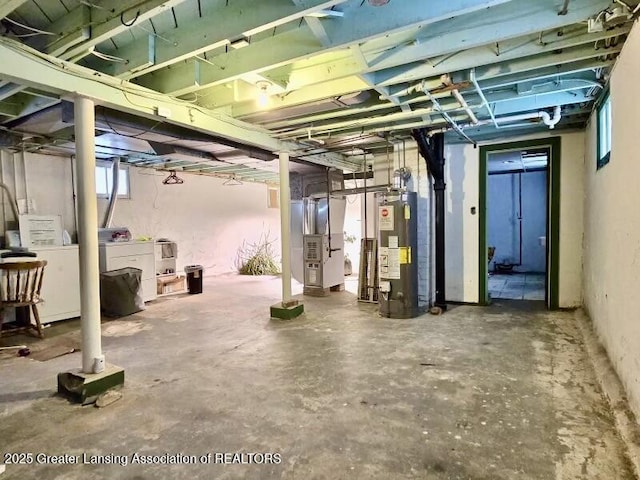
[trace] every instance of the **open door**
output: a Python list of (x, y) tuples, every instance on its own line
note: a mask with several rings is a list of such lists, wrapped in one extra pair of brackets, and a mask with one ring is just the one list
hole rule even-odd
[(499, 144), (480, 147), (480, 185), (479, 194), (480, 233), (479, 298), (482, 305), (490, 304), (492, 299), (531, 300), (543, 300), (548, 309), (557, 309), (559, 304), (558, 295), (559, 267), (558, 261), (559, 229), (559, 197), (560, 137)]

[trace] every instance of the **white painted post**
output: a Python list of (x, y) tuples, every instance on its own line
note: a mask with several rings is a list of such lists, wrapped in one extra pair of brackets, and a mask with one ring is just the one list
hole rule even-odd
[(289, 168), (289, 152), (279, 152), (279, 159), (280, 189), (280, 209), (281, 231), (281, 250), (282, 272), (282, 300), (283, 304), (290, 301), (292, 297), (291, 292), (291, 280), (290, 235), (291, 214), (290, 199)]
[(104, 369), (104, 358), (101, 347), (101, 328), (99, 278), (99, 267), (97, 203), (95, 175), (96, 162), (95, 155), (95, 121), (94, 102), (87, 98), (76, 96), (74, 100), (77, 183), (78, 193), (78, 225), (80, 280), (82, 349), (82, 372), (87, 373), (98, 373)]

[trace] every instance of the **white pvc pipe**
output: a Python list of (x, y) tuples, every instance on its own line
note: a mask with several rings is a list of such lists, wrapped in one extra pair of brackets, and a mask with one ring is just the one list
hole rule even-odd
[(93, 100), (78, 96), (74, 100), (77, 181), (79, 258), (80, 277), (81, 323), (82, 349), (82, 371), (86, 373), (98, 373), (104, 369), (104, 357), (102, 353), (101, 344), (98, 238), (98, 218), (95, 176), (96, 163), (95, 154), (95, 116)]
[(464, 98), (460, 92), (455, 88), (451, 93), (465, 111), (474, 125), (478, 123), (478, 120), (476, 116), (469, 106)]
[(500, 128), (496, 120), (493, 110), (490, 105), (476, 78), (475, 69), (470, 69), (470, 80), (473, 84), (476, 91), (480, 97), (482, 101), (484, 106), (488, 111), (491, 118), (496, 128)]
[(289, 152), (279, 152), (280, 199), (281, 240), (282, 285), (282, 300), (283, 304), (291, 301), (291, 267), (290, 234), (291, 214), (290, 195), (289, 172)]
[[(542, 120), (545, 125), (549, 126), (550, 130), (554, 128), (561, 118), (561, 107), (557, 105), (554, 109), (554, 114), (552, 118), (547, 112), (542, 111), (499, 117), (492, 117), (492, 120), (481, 120), (476, 124), (459, 124), (459, 128), (463, 129), (474, 126), (476, 127), (494, 123), (497, 128), (503, 128), (512, 127), (512, 125), (502, 126), (499, 124), (507, 122), (514, 122), (538, 119)], [(455, 129), (450, 127), (443, 127), (431, 130), (427, 133), (431, 136), (437, 133), (443, 133)]]
[(512, 115), (507, 117), (496, 118), (497, 123), (509, 122), (526, 120), (537, 119), (541, 119), (545, 125), (549, 126), (550, 129), (554, 129), (555, 125), (560, 121), (561, 117), (561, 107), (557, 105), (554, 109), (554, 113), (552, 118), (546, 111), (541, 111), (535, 112), (516, 115)]
[(560, 121), (561, 117), (561, 107), (557, 105), (554, 109), (554, 114), (552, 118), (547, 112), (541, 112), (542, 116), (543, 123), (551, 128), (549, 129), (554, 129), (555, 125)]

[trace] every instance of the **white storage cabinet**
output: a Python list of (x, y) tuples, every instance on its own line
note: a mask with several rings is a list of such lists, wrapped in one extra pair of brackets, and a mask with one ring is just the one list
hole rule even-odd
[(103, 272), (129, 267), (137, 268), (142, 270), (142, 283), (143, 299), (145, 302), (153, 300), (157, 298), (156, 276), (154, 248), (156, 244), (152, 241), (143, 242), (141, 241), (130, 241), (128, 242), (117, 242), (101, 243), (99, 248), (100, 256), (100, 271)]

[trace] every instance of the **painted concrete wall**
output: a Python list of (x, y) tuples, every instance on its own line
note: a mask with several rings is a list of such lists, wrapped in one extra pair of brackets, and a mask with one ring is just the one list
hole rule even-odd
[[(479, 150), (470, 145), (457, 145), (445, 145), (445, 154), (446, 208), (445, 220), (446, 252), (445, 260), (446, 270), (446, 300), (453, 301), (475, 303), (479, 302), (479, 218), (478, 214), (479, 178)], [(475, 214), (471, 211), (475, 207)]]
[(495, 257), (490, 264), (490, 269), (494, 268), (494, 263), (518, 263), (520, 254), (520, 223), (518, 218), (519, 212), (519, 175), (521, 175), (522, 189), (522, 263), (514, 270), (524, 272), (546, 272), (546, 258), (545, 249), (539, 244), (539, 237), (546, 235), (547, 211), (547, 191), (546, 172), (528, 172), (520, 174), (498, 174), (489, 176), (487, 188), (488, 245), (496, 247)]
[[(62, 215), (64, 228), (73, 233), (75, 229), (75, 214), (71, 178), (71, 160), (67, 158), (50, 157), (42, 155), (14, 153), (2, 149), (0, 153), (0, 179), (7, 187), (18, 204), (19, 213), (47, 214)], [(17, 228), (17, 222), (12, 213), (7, 195), (2, 194), (2, 207), (0, 211), (0, 218), (2, 225), (0, 236), (3, 236), (5, 228)]]
[[(447, 146), (445, 150), (446, 165), (447, 197), (446, 237), (447, 245), (446, 261), (447, 269), (447, 300), (478, 303), (478, 294), (479, 217), (471, 213), (471, 207), (478, 208), (479, 190), (479, 150), (470, 145), (455, 144)], [(560, 265), (559, 306), (565, 308), (579, 306), (582, 300), (580, 280), (582, 269), (582, 252), (581, 245), (583, 228), (582, 209), (583, 188), (584, 132), (561, 134), (561, 176), (560, 249), (559, 253)], [(538, 138), (542, 136), (506, 138), (500, 143)]]
[(584, 303), (602, 342), (626, 390), (630, 404), (636, 415), (640, 419), (640, 323), (638, 319), (640, 300), (638, 289), (640, 282), (640, 217), (638, 213), (640, 194), (637, 183), (640, 176), (640, 154), (638, 148), (638, 125), (640, 121), (640, 100), (636, 93), (637, 80), (640, 76), (640, 26), (636, 23), (624, 47), (612, 74), (610, 84), (613, 129), (610, 163), (596, 172), (597, 119), (593, 114), (587, 129), (585, 167), (585, 192), (584, 215), (585, 225), (584, 248)]
[(582, 240), (584, 229), (583, 214), (585, 150), (584, 146), (585, 136), (583, 132), (562, 135), (561, 150), (561, 166), (560, 193), (561, 197), (560, 210), (560, 241), (559, 264), (560, 275), (559, 282), (559, 306), (563, 308), (579, 307), (582, 303), (582, 263), (583, 259)]
[[(279, 208), (267, 208), (267, 187), (263, 184), (246, 183), (238, 186), (224, 186), (224, 179), (194, 175), (181, 175), (185, 183), (180, 185), (163, 185), (164, 173), (138, 168), (130, 168), (131, 199), (118, 201), (113, 219), (113, 226), (129, 226), (134, 236), (150, 236), (154, 238), (168, 238), (178, 243), (178, 272), (187, 264), (202, 264), (205, 268), (205, 275), (213, 275), (236, 271), (235, 264), (238, 250), (244, 241), (251, 243), (259, 242), (263, 234), (273, 241), (273, 249), (279, 260), (280, 242)], [(99, 200), (99, 214), (101, 219), (107, 205), (107, 200)]]
[[(115, 210), (113, 226), (129, 226), (134, 236), (166, 237), (178, 243), (179, 253), (177, 268), (179, 272), (185, 264), (204, 264), (206, 276), (234, 271), (237, 252), (243, 241), (256, 242), (266, 232), (274, 242), (273, 247), (279, 260), (280, 243), (279, 208), (267, 208), (267, 185), (246, 183), (240, 186), (223, 186), (223, 179), (193, 175), (181, 175), (186, 182), (181, 185), (162, 185), (165, 174), (151, 170), (130, 167), (130, 199), (119, 199)], [(0, 176), (21, 204), (34, 207), (29, 213), (62, 215), (65, 228), (75, 237), (75, 213), (73, 197), (71, 160), (69, 158), (29, 154), (13, 154), (4, 150), (0, 157)], [(108, 201), (99, 199), (99, 221), (103, 219)], [(8, 221), (12, 217), (9, 207), (4, 205)]]

